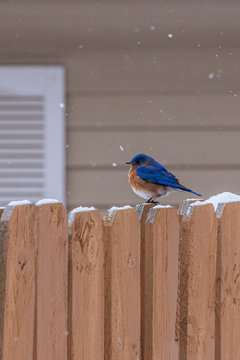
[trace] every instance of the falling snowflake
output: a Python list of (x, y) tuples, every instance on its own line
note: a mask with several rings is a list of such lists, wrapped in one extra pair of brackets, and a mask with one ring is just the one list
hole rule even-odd
[(208, 76), (209, 79), (213, 79), (215, 75), (214, 73), (209, 73)]

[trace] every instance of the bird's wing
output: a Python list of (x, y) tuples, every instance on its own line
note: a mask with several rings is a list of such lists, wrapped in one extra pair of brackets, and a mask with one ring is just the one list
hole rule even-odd
[(159, 164), (161, 166), (152, 165), (142, 166), (137, 169), (137, 176), (138, 176), (143, 180), (153, 183), (164, 185), (166, 186), (179, 187), (179, 182), (175, 175), (174, 175), (168, 171), (164, 167)]

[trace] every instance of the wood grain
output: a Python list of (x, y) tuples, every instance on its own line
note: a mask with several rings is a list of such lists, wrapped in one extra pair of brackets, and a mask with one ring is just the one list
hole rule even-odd
[(69, 330), (67, 324), (67, 300), (68, 278), (68, 233), (67, 214), (65, 209), (62, 204), (45, 204), (37, 208), (38, 216), (38, 251), (37, 274), (37, 359), (51, 359), (66, 360), (67, 354), (67, 339)]
[(219, 259), (218, 263), (220, 272), (217, 282), (219, 289), (217, 301), (217, 319), (219, 319), (218, 325), (219, 325), (216, 349), (219, 358), (226, 360), (237, 359), (240, 353), (239, 333), (240, 331), (240, 259), (240, 244), (239, 240), (240, 236), (240, 203), (230, 203), (225, 205), (221, 217), (219, 218), (218, 225)]
[(1, 289), (0, 293), (1, 313), (0, 317), (1, 335), (0, 353), (2, 354), (2, 359), (7, 360), (30, 359), (34, 356), (36, 343), (35, 313), (36, 305), (36, 268), (37, 246), (37, 219), (35, 205), (24, 205), (13, 208), (9, 206), (2, 216), (1, 227)]
[(70, 245), (69, 272), (69, 322), (70, 336), (71, 340), (69, 344), (69, 359), (75, 360), (82, 359), (94, 360), (96, 359), (103, 360), (104, 356), (104, 270), (103, 231), (103, 221), (98, 211), (85, 212), (77, 213), (71, 226)]
[(178, 360), (179, 346), (175, 339), (175, 328), (177, 304), (178, 276), (178, 253), (179, 231), (179, 223), (176, 209), (172, 208), (162, 208), (158, 209), (152, 208), (149, 212), (144, 230), (145, 234), (145, 282), (143, 298), (145, 311), (144, 312), (144, 332), (143, 336), (144, 342), (144, 359)]
[(152, 268), (152, 262), (148, 261), (148, 256), (147, 258), (148, 253), (145, 248), (146, 244), (145, 237), (145, 224), (149, 211), (155, 204), (148, 204), (142, 203), (144, 204), (136, 204), (136, 210), (137, 214), (140, 221), (141, 229), (141, 250), (140, 263), (141, 285), (141, 353), (144, 354), (146, 344), (150, 341), (152, 333), (150, 332), (145, 332), (146, 328), (148, 308), (149, 303), (145, 301), (145, 295), (149, 288), (152, 292), (152, 282), (150, 282), (148, 278), (147, 280), (145, 275), (150, 273)]
[(105, 355), (104, 359), (125, 360), (140, 360), (141, 356), (140, 351), (140, 224), (135, 209), (130, 209), (117, 211), (106, 222), (104, 228), (104, 239), (106, 256), (105, 263)]
[(205, 205), (203, 206), (196, 206), (190, 217), (184, 216), (181, 222), (180, 263), (180, 322), (181, 326), (180, 331), (180, 360), (191, 360), (214, 359), (215, 353), (215, 311), (216, 269), (217, 237), (217, 222), (215, 213), (212, 205)]
[(2, 215), (2, 214), (4, 210), (4, 208), (0, 208), (0, 220)]
[(2, 359), (3, 349), (3, 343), (4, 321), (4, 314), (5, 296), (6, 274), (6, 248), (7, 230), (7, 225), (8, 225), (6, 221), (0, 221), (0, 359)]

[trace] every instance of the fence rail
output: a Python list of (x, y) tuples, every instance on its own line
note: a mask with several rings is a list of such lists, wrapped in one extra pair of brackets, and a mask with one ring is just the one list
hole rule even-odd
[(188, 200), (179, 209), (140, 204), (134, 209), (112, 209), (104, 221), (97, 210), (77, 212), (69, 228), (67, 212), (61, 203), (54, 204), (10, 206), (0, 213), (0, 360), (173, 360), (231, 360), (239, 358), (240, 350), (239, 334), (240, 330), (240, 202), (223, 204), (217, 216), (212, 205), (193, 206)]

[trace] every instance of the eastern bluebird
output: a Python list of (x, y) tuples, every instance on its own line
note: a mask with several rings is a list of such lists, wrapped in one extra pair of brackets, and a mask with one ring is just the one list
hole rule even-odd
[(151, 157), (144, 154), (138, 154), (130, 161), (125, 163), (131, 165), (128, 175), (129, 177), (129, 181), (133, 191), (142, 198), (147, 199), (147, 203), (156, 203), (158, 199), (167, 195), (173, 191), (186, 191), (192, 193), (196, 195), (201, 196), (201, 195), (185, 187), (179, 183), (178, 179), (163, 166)]

